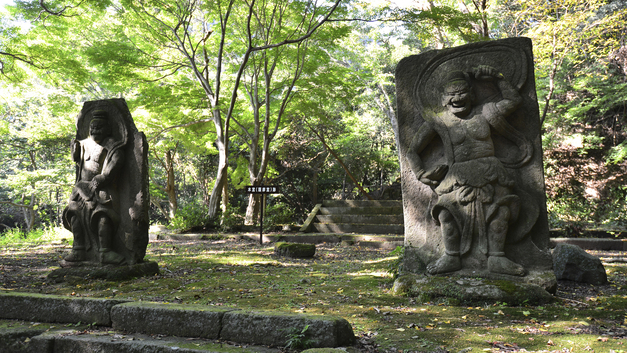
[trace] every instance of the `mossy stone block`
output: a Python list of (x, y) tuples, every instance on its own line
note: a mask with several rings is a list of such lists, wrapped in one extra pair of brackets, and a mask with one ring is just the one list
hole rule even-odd
[(79, 322), (107, 326), (111, 325), (111, 321), (110, 312), (112, 307), (119, 304), (127, 301), (121, 300), (86, 298), (79, 298), (64, 296), (29, 293), (7, 292), (0, 292), (0, 318), (53, 323), (77, 323)]
[(540, 305), (552, 302), (553, 296), (538, 284), (520, 282), (512, 279), (498, 279), (428, 276), (412, 274), (405, 274), (398, 277), (391, 292), (395, 295), (401, 295), (416, 298), (419, 302), (436, 301), (442, 301), (452, 305), (476, 305), (491, 304), (500, 302), (515, 306), (524, 305)]
[(295, 329), (299, 331), (307, 327), (305, 334), (310, 341), (313, 348), (352, 346), (355, 342), (355, 337), (351, 325), (346, 319), (339, 317), (264, 311), (231, 311), (224, 314), (222, 329), (220, 333), (220, 338), (227, 341), (232, 341), (262, 345), (285, 346), (287, 342), (289, 333)]
[(199, 337), (209, 339), (218, 339), (222, 324), (222, 319), (225, 313), (236, 309), (210, 307), (202, 305), (189, 305), (135, 302), (114, 306), (111, 315), (113, 328), (124, 331), (177, 336), (182, 337)]
[(274, 251), (276, 255), (287, 257), (296, 258), (312, 258), (315, 254), (316, 248), (315, 244), (289, 243), (283, 242), (279, 242), (275, 244)]

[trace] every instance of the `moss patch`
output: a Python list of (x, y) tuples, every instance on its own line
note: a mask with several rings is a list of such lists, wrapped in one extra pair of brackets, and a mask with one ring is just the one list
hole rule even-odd
[(597, 286), (560, 282), (555, 303), (539, 305), (524, 304), (516, 306), (506, 301), (468, 305), (447, 305), (443, 298), (397, 296), (392, 293), (393, 278), (388, 272), (389, 265), (399, 258), (386, 250), (318, 243), (315, 257), (308, 259), (286, 258), (275, 255), (273, 246), (254, 241), (206, 240), (183, 241), (161, 240), (150, 243), (147, 250), (147, 258), (160, 264), (160, 275), (121, 281), (91, 280), (76, 284), (47, 282), (46, 276), (70, 247), (66, 244), (50, 245), (32, 245), (1, 248), (0, 267), (2, 289), (79, 297), (94, 297), (204, 305), (208, 307), (220, 307), (278, 311), (288, 313), (307, 313), (340, 316), (348, 320), (359, 339), (358, 352), (387, 351), (431, 352), (438, 351), (458, 352), (471, 346), (473, 352), (514, 350), (541, 351), (605, 352), (627, 350), (627, 327), (624, 308), (627, 304), (627, 263), (606, 264), (610, 285)]

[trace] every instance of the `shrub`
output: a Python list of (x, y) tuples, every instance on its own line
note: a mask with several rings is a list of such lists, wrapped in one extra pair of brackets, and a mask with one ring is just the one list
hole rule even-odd
[(199, 227), (203, 227), (216, 224), (208, 215), (208, 208), (202, 202), (192, 202), (180, 207), (175, 215), (170, 222), (169, 228), (184, 231)]
[(243, 227), (245, 218), (239, 211), (239, 208), (229, 204), (226, 209), (221, 220), (221, 226), (220, 228), (224, 231), (234, 231), (239, 230)]
[(290, 206), (286, 204), (281, 202), (277, 202), (267, 207), (265, 211), (264, 220), (264, 228), (271, 229), (277, 225), (290, 224), (292, 221), (294, 214), (294, 210)]
[(51, 226), (49, 227), (34, 229), (27, 233), (19, 228), (11, 228), (4, 232), (0, 236), (0, 245), (28, 243), (42, 243), (57, 240), (66, 239), (72, 243), (73, 238), (71, 233), (63, 228)]

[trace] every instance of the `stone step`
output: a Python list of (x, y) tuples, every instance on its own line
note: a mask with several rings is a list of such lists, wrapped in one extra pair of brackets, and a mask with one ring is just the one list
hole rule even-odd
[(346, 223), (359, 224), (396, 225), (402, 225), (404, 224), (402, 215), (363, 215), (341, 214), (332, 214), (328, 215), (318, 215), (317, 219), (319, 223)]
[(325, 206), (320, 208), (319, 213), (323, 215), (342, 214), (365, 215), (403, 215), (403, 211), (402, 207), (327, 207)]
[(325, 207), (357, 207), (361, 208), (368, 207), (401, 207), (402, 210), (402, 200), (323, 200), (321, 204)]
[[(99, 327), (106, 332), (126, 333), (133, 334), (127, 339), (112, 337), (99, 338), (97, 332), (90, 338), (85, 334), (56, 334), (51, 331), (44, 334), (33, 332), (34, 337), (26, 337), (13, 331), (4, 337), (0, 328), (0, 342), (13, 337), (22, 343), (27, 342), (35, 348), (26, 352), (37, 352), (171, 352), (166, 349), (158, 349), (118, 346), (134, 340), (132, 335), (139, 334), (154, 336), (173, 336), (235, 342), (241, 345), (285, 346), (287, 339), (285, 332), (294, 329), (301, 330), (306, 327), (316, 347), (330, 347), (349, 346), (355, 343), (355, 337), (350, 323), (343, 318), (324, 315), (307, 315), (283, 312), (215, 307), (203, 305), (190, 305), (119, 301), (106, 299), (82, 298), (0, 291), (0, 319), (6, 319), (55, 324), (66, 324), (74, 330), (79, 330), (78, 326), (87, 323)], [(0, 344), (0, 352), (9, 351)], [(95, 331), (84, 327), (82, 331)], [(99, 348), (88, 350), (92, 345)]]
[(365, 224), (336, 223), (314, 223), (313, 225), (317, 231), (324, 233), (350, 233), (373, 234), (404, 234), (404, 225), (387, 225)]
[(627, 251), (627, 239), (615, 239), (593, 238), (550, 238), (550, 247), (554, 247), (559, 244), (569, 244), (576, 245), (584, 249), (591, 250), (598, 250), (621, 251)]
[[(132, 334), (106, 329), (88, 329), (86, 330), (53, 330), (30, 338), (25, 346), (26, 350), (20, 350), (14, 352), (49, 353), (90, 352), (138, 353), (142, 352), (161, 353), (215, 353), (222, 352), (245, 353), (280, 353), (280, 349), (261, 346), (242, 345), (229, 342), (195, 338), (191, 339), (169, 336), (137, 334)], [(12, 351), (1, 350), (7, 353)]]

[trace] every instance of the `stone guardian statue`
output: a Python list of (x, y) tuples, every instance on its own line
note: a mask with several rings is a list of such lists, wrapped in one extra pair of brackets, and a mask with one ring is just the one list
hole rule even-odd
[(428, 52), (402, 59), (396, 70), (398, 115), (396, 133), (401, 163), (405, 226), (405, 270), (433, 275), (457, 273), (461, 275), (523, 277), (532, 272), (551, 271), (551, 258), (548, 250), (548, 225), (545, 203), (539, 116), (535, 88), (530, 40), (525, 37), (472, 44), (455, 48)]
[(142, 262), (148, 242), (148, 212), (147, 143), (144, 134), (137, 131), (125, 101), (121, 99), (106, 100), (86, 102), (77, 119), (77, 134), (71, 145), (72, 158), (76, 164), (76, 181), (68, 204), (63, 213), (63, 225), (73, 233), (74, 239), (72, 251), (61, 263), (62, 268), (87, 265), (131, 265)]

